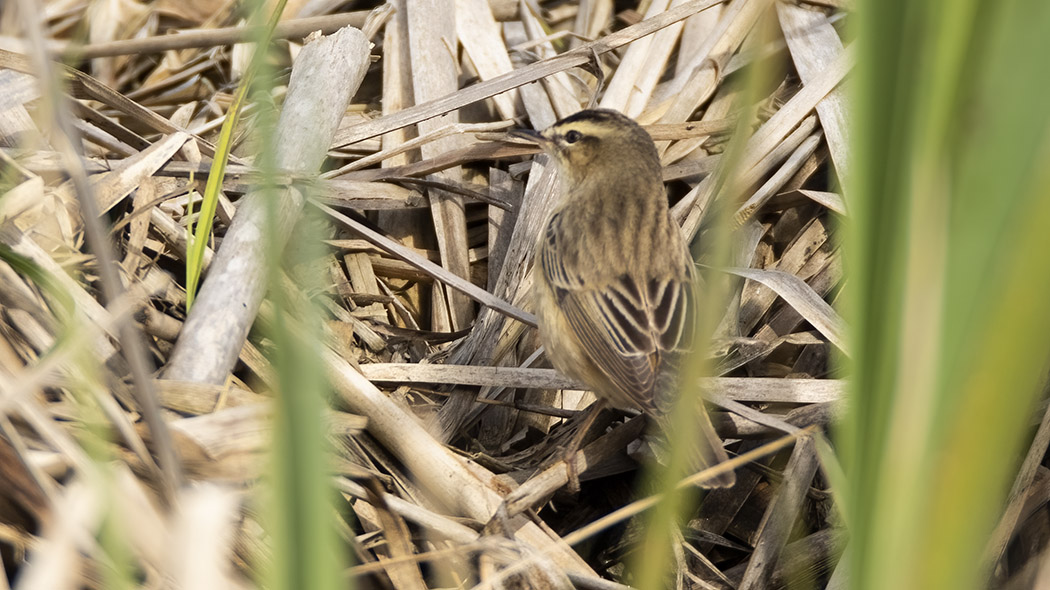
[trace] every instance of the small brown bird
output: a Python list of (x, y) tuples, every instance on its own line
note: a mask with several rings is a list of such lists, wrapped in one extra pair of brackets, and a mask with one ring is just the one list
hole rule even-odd
[[(516, 130), (512, 135), (537, 142), (556, 162), (564, 191), (537, 243), (534, 292), (541, 339), (554, 368), (591, 386), (598, 398), (619, 409), (637, 408), (664, 424), (678, 392), (677, 374), (680, 362), (690, 345), (697, 301), (693, 262), (679, 228), (671, 217), (656, 147), (647, 132), (631, 119), (613, 110), (584, 110), (559, 121), (542, 132)], [(712, 465), (728, 458), (706, 412), (700, 410), (697, 424), (702, 465)], [(731, 472), (705, 483), (703, 487), (729, 487), (736, 481)]]

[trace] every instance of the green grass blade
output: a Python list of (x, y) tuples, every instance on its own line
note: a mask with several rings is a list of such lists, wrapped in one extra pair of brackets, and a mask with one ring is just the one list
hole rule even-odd
[(1050, 348), (1050, 308), (1042, 301), (1050, 285), (1050, 235), (1041, 227), (1050, 214), (1050, 178), (1039, 166), (1050, 154), (1050, 118), (1039, 100), (1050, 88), (1050, 80), (1031, 71), (1031, 59), (1050, 50), (1050, 8), (1036, 2), (997, 2), (866, 2), (858, 15), (861, 55), (854, 81), (854, 176), (848, 186), (852, 215), (846, 226), (850, 280), (845, 297), (855, 356), (849, 364), (852, 386), (849, 414), (839, 438), (848, 474), (851, 586), (855, 588), (983, 588), (981, 553), (1010, 486)]
[(198, 286), (203, 267), (204, 254), (211, 231), (226, 168), (232, 146), (233, 136), (246, 97), (265, 59), (266, 51), (285, 6), (287, 0), (279, 0), (274, 8), (262, 38), (257, 40), (256, 47), (250, 63), (228, 110), (220, 132), (201, 205), (199, 222), (194, 229), (192, 222), (187, 226), (188, 238), (188, 251), (186, 269), (187, 310), (192, 306)]

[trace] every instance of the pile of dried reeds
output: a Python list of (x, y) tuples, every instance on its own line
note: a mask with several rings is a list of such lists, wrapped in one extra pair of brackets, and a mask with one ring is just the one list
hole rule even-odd
[[(190, 315), (186, 303), (187, 227), (198, 220), (201, 198), (223, 125), (258, 35), (234, 3), (52, 0), (26, 26), (11, 9), (0, 15), (0, 131), (3, 195), (0, 199), (0, 457), (3, 566), (27, 588), (96, 587), (116, 570), (147, 587), (171, 578), (184, 585), (243, 586), (272, 559), (257, 519), (276, 389), (295, 395), (270, 357), (276, 345), (267, 330), (314, 305), (322, 311), (324, 350), (317, 361), (337, 395), (321, 424), (336, 452), (330, 468), (340, 494), (338, 525), (358, 564), (351, 573), (378, 586), (402, 588), (503, 583), (610, 588), (633, 582), (628, 570), (644, 520), (637, 500), (651, 493), (625, 449), (642, 432), (640, 419), (609, 413), (577, 462), (581, 489), (573, 494), (559, 449), (575, 430), (572, 418), (591, 399), (542, 363), (529, 309), (532, 245), (558, 191), (551, 165), (501, 133), (515, 125), (542, 128), (589, 105), (620, 110), (644, 123), (661, 150), (673, 212), (704, 262), (704, 235), (716, 204), (733, 219), (731, 268), (711, 272), (734, 288), (712, 350), (716, 372), (705, 384), (717, 428), (742, 466), (734, 488), (709, 492), (678, 531), (669, 576), (678, 587), (763, 588), (801, 582), (835, 588), (844, 535), (822, 470), (838, 470), (833, 454), (816, 455), (844, 390), (828, 361), (834, 350), (846, 355), (842, 321), (831, 306), (843, 279), (832, 219), (848, 213), (837, 182), (849, 171), (843, 80), (852, 64), (840, 30), (849, 9), (838, 0), (793, 3), (746, 0), (523, 2), (400, 0), (364, 12), (340, 12), (343, 2), (289, 2), (267, 56), (269, 92), (249, 95), (235, 130), (204, 265), (211, 265)], [(266, 142), (276, 142), (277, 179), (258, 164)], [(319, 256), (293, 254), (299, 245), (320, 238), (327, 247)], [(273, 136), (258, 133), (275, 104), (282, 114)], [(123, 545), (105, 539), (107, 525), (124, 538)], [(302, 44), (315, 29), (332, 37)], [(285, 271), (275, 271), (286, 239)]]

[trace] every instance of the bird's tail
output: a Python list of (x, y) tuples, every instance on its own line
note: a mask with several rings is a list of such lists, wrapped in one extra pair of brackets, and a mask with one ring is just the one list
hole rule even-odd
[[(696, 429), (687, 436), (675, 437), (670, 417), (666, 416), (658, 417), (657, 421), (664, 436), (669, 436), (671, 441), (680, 440), (688, 441), (691, 445), (689, 469), (693, 472), (698, 472), (708, 468), (716, 466), (728, 460), (728, 456), (719, 438), (707, 413), (703, 408), (697, 412), (695, 423)], [(728, 470), (699, 483), (700, 487), (708, 489), (715, 488), (724, 488), (733, 486), (737, 480), (735, 474), (732, 470)]]

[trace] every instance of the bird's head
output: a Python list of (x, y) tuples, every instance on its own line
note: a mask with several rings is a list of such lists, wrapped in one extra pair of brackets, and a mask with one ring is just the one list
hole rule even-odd
[(567, 176), (570, 186), (596, 174), (614, 178), (623, 173), (618, 170), (654, 170), (659, 173), (659, 158), (652, 140), (646, 131), (630, 118), (613, 110), (604, 109), (583, 110), (559, 121), (542, 131), (519, 130), (511, 132), (512, 136), (536, 142), (541, 148), (555, 159), (562, 174)]

